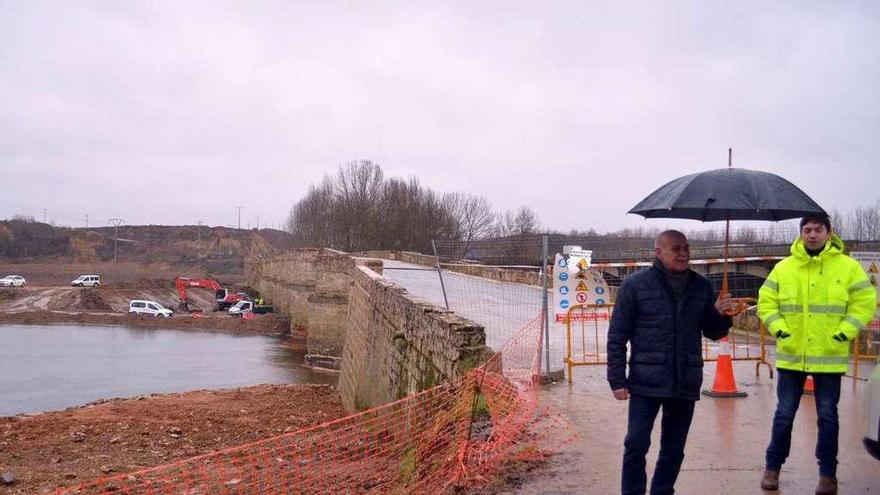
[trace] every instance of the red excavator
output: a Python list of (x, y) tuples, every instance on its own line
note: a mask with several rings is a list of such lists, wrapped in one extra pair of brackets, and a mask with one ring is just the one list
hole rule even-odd
[(189, 311), (187, 300), (187, 288), (199, 287), (214, 290), (215, 300), (218, 309), (223, 309), (227, 308), (241, 300), (246, 299), (246, 294), (240, 293), (230, 293), (218, 282), (212, 279), (195, 279), (179, 277), (175, 279), (175, 285), (178, 291), (180, 299), (179, 309), (183, 311)]

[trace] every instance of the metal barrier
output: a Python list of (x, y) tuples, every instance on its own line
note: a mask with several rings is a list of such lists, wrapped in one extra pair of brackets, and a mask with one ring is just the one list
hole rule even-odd
[[(767, 359), (766, 339), (767, 331), (757, 314), (757, 310), (755, 304), (747, 307), (733, 318), (733, 326), (727, 337), (730, 343), (732, 361), (755, 361), (756, 377), (760, 376), (760, 365), (767, 366), (770, 378), (774, 378), (774, 369)], [(710, 356), (710, 341), (704, 338), (704, 361), (717, 361), (717, 352), (714, 358)]]
[[(578, 304), (570, 307), (565, 316), (567, 349), (564, 361), (567, 367), (568, 382), (572, 384), (572, 367), (577, 366), (600, 365), (607, 364), (607, 356), (604, 351), (604, 346), (599, 342), (606, 338), (613, 306), (609, 304), (596, 304), (582, 305)], [(573, 353), (572, 332), (572, 322), (578, 322), (580, 327), (580, 352), (576, 357)], [(588, 334), (593, 337), (588, 350)]]
[(852, 344), (853, 348), (853, 374), (849, 376), (856, 380), (866, 380), (867, 378), (860, 378), (860, 361), (867, 361), (873, 363), (878, 363), (880, 359), (880, 320), (874, 320), (862, 331)]
[[(566, 351), (564, 362), (567, 369), (569, 383), (573, 382), (572, 371), (575, 366), (607, 365), (606, 345), (608, 328), (613, 310), (613, 304), (591, 304), (589, 305), (574, 305), (568, 309), (565, 319), (566, 329)], [(731, 359), (735, 361), (756, 361), (756, 376), (759, 376), (760, 365), (767, 366), (771, 379), (774, 375), (773, 368), (767, 359), (766, 340), (766, 329), (757, 317), (755, 307), (753, 306), (734, 318), (734, 326), (728, 335)], [(703, 359), (707, 362), (718, 361), (717, 344), (707, 339), (703, 339)]]

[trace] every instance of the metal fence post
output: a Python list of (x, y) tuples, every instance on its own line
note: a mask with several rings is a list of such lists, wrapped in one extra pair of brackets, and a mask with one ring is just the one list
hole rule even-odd
[(542, 286), (543, 286), (542, 295), (543, 326), (545, 341), (545, 368), (548, 379), (550, 375), (550, 349), (549, 326), (548, 289), (548, 235), (543, 235), (543, 255), (541, 263), (541, 267), (543, 275)]
[(436, 263), (436, 267), (438, 274), (440, 282), (446, 309), (449, 310), (449, 305), (446, 292), (445, 285), (443, 280), (439, 257), (438, 254), (435, 241), (432, 238), (432, 247), (435, 257)]

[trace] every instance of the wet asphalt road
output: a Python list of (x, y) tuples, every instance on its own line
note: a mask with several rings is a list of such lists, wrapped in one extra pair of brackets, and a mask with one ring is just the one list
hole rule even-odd
[[(775, 380), (768, 377), (766, 367), (761, 368), (761, 377), (756, 378), (754, 363), (736, 362), (734, 366), (738, 387), (750, 395), (736, 399), (715, 399), (703, 396), (698, 402), (686, 449), (686, 457), (675, 489), (678, 494), (812, 494), (818, 479), (818, 469), (814, 453), (817, 430), (815, 404), (813, 396), (804, 396), (796, 418), (791, 455), (783, 468), (779, 492), (762, 492), (759, 485), (775, 404)], [(575, 368), (574, 384), (558, 383), (540, 390), (540, 402), (552, 406), (567, 418), (580, 437), (556, 449), (561, 453), (552, 459), (550, 473), (527, 480), (515, 493), (538, 494), (619, 493), (620, 468), (626, 424), (627, 403), (614, 400), (608, 388), (603, 367)], [(863, 398), (865, 383), (844, 377), (839, 407), (840, 429), (838, 478), (840, 483), (840, 494), (859, 494), (880, 493), (880, 462), (871, 457), (863, 448)], [(650, 480), (659, 445), (659, 420), (656, 425), (648, 458), (648, 475)], [(714, 381), (714, 364), (707, 364), (704, 374), (704, 388)], [(552, 448), (570, 432), (561, 431), (559, 436), (551, 435), (545, 443)]]

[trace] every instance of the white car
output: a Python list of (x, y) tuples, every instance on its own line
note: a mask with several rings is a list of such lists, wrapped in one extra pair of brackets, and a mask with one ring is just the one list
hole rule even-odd
[(866, 427), (864, 440), (863, 441), (866, 448), (871, 455), (880, 460), (880, 362), (877, 363), (869, 379), (865, 397), (865, 423)]
[(22, 287), (26, 285), (26, 281), (24, 277), (16, 275), (8, 275), (0, 279), (0, 287)]
[(100, 277), (97, 275), (80, 275), (79, 277), (71, 281), (71, 285), (75, 287), (98, 287), (100, 284)]
[(165, 308), (160, 304), (158, 302), (146, 300), (131, 300), (129, 308), (129, 314), (143, 314), (157, 316), (157, 317), (161, 316), (167, 318), (172, 316), (173, 312), (169, 309)]

